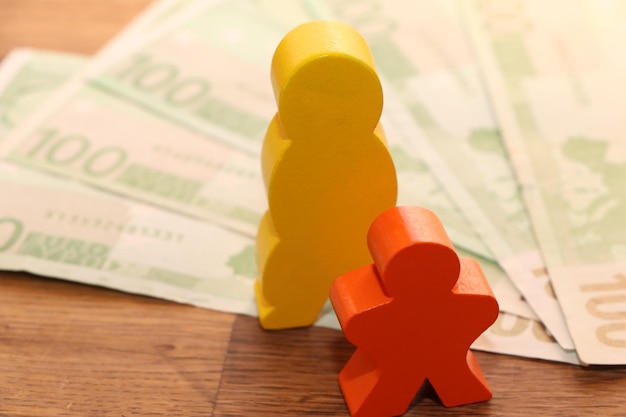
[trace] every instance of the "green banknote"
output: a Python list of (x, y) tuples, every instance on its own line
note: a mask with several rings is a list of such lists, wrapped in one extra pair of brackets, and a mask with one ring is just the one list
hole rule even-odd
[[(256, 275), (252, 240), (212, 225), (198, 222), (105, 194), (74, 182), (65, 181), (4, 163), (0, 167), (0, 192), (4, 197), (0, 202), (0, 268), (19, 270), (137, 293), (224, 311), (255, 315), (256, 310), (253, 298), (252, 284)], [(80, 65), (80, 60), (74, 57), (24, 50), (12, 54), (0, 68), (0, 101), (4, 103), (2, 114), (13, 114), (12, 122), (16, 123), (29, 112), (27, 108), (46, 98), (60, 82), (67, 78), (59, 68), (69, 70)], [(474, 349), (576, 364), (575, 356), (562, 350), (545, 332), (539, 322), (502, 312), (496, 323), (474, 343)], [(318, 325), (340, 328), (331, 309), (328, 305), (320, 317)], [(496, 293), (504, 280), (494, 280), (488, 263), (483, 263)], [(51, 59), (58, 60), (59, 69), (50, 65)], [(47, 63), (41, 69), (35, 63)], [(501, 307), (506, 306), (499, 295)], [(22, 111), (16, 112), (13, 107), (19, 107)], [(37, 85), (42, 88), (24, 88)]]
[(626, 168), (626, 120), (621, 114), (625, 104), (626, 90), (623, 81), (626, 68), (626, 54), (623, 43), (626, 32), (626, 1), (492, 1), (465, 1), (469, 25), (508, 150), (516, 169), (557, 296), (564, 312), (581, 361), (587, 364), (626, 364), (626, 192), (625, 180)]

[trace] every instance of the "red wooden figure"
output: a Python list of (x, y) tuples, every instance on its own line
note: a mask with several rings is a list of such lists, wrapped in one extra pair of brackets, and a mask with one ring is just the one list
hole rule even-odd
[(476, 360), (469, 348), (472, 342), (496, 320), (498, 313), (498, 304), (478, 264), (472, 259), (458, 257), (441, 223), (434, 213), (419, 207), (395, 207), (382, 213), (372, 224), (368, 233), (368, 245), (375, 263), (340, 276), (332, 285), (330, 297), (346, 338), (358, 348), (339, 375), (339, 382), (352, 417), (397, 416), (405, 412), (424, 381), (428, 379), (445, 406), (453, 406), (485, 401), (491, 398), (491, 392)]

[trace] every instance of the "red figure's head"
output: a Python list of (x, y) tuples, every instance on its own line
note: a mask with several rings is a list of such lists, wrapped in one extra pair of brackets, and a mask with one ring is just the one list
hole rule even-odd
[(368, 244), (386, 292), (389, 296), (396, 296), (406, 292), (411, 293), (426, 291), (430, 293), (449, 292), (458, 279), (460, 271), (459, 259), (443, 226), (436, 215), (429, 210), (419, 207), (401, 207), (390, 208), (380, 215), (372, 224), (368, 233)]

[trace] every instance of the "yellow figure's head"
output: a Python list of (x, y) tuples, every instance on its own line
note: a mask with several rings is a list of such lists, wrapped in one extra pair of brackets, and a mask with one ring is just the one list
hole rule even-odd
[(303, 137), (311, 137), (317, 140), (372, 132), (378, 123), (382, 111), (383, 99), (382, 88), (376, 72), (370, 50), (361, 35), (352, 28), (342, 23), (329, 21), (313, 21), (301, 25), (290, 31), (278, 45), (272, 61), (272, 82), (282, 125), (290, 139), (297, 141)]

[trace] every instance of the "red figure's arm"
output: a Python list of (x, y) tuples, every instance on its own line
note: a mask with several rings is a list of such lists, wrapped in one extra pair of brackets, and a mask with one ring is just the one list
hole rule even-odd
[(461, 271), (454, 287), (452, 291), (457, 294), (480, 295), (490, 296), (495, 298), (493, 293), (480, 267), (474, 259), (470, 258), (460, 258), (461, 267)]
[(370, 316), (381, 314), (380, 307), (389, 304), (391, 300), (384, 292), (374, 265), (369, 265), (342, 275), (335, 280), (330, 291), (330, 298), (342, 328), (347, 339), (354, 343), (356, 335), (363, 333), (363, 326), (371, 326), (372, 322)]
[(490, 326), (497, 319), (499, 308), (497, 301), (480, 267), (474, 259), (468, 258), (460, 258), (461, 266), (461, 272), (457, 281), (452, 291), (455, 295), (457, 306), (464, 311), (471, 312), (471, 320), (465, 320), (464, 324), (471, 342)]

